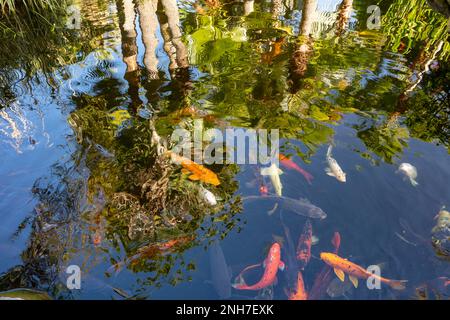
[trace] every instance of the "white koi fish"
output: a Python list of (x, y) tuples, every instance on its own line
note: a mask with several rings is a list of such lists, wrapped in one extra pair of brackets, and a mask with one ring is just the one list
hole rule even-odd
[(284, 172), (274, 163), (269, 167), (265, 168), (261, 168), (261, 175), (266, 176), (270, 176), (271, 181), (274, 187), (276, 194), (281, 197), (282, 195), (282, 186), (280, 178), (280, 175)]
[(338, 181), (342, 182), (346, 182), (346, 175), (341, 168), (335, 159), (331, 156), (332, 147), (331, 144), (328, 148), (326, 158), (328, 165), (328, 166), (325, 170), (327, 174), (327, 175), (335, 177)]
[(417, 178), (417, 169), (412, 165), (408, 163), (401, 163), (398, 169), (398, 172), (400, 172), (406, 176), (409, 180), (413, 187), (418, 185), (418, 183), (415, 179)]
[(214, 194), (208, 190), (202, 187), (201, 186), (200, 193), (204, 201), (208, 203), (209, 205), (214, 206), (217, 204), (217, 200)]

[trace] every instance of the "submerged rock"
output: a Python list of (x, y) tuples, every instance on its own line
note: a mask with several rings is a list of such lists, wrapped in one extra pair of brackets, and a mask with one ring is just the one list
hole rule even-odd
[(0, 300), (52, 300), (52, 298), (45, 292), (40, 291), (31, 289), (21, 288), (2, 292), (0, 292)]

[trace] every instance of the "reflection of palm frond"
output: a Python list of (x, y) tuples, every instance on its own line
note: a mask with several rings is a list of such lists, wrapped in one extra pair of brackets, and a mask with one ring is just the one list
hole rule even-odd
[(446, 40), (448, 36), (447, 23), (445, 17), (433, 11), (428, 5), (425, 0), (398, 0), (391, 5), (386, 13), (382, 18), (382, 22), (383, 32), (387, 35), (386, 47), (393, 52), (402, 51), (405, 55), (412, 51), (416, 44), (421, 44), (425, 52), (431, 52), (441, 40), (445, 42), (443, 48), (439, 54), (438, 59), (443, 59), (449, 56), (450, 52), (450, 43)]

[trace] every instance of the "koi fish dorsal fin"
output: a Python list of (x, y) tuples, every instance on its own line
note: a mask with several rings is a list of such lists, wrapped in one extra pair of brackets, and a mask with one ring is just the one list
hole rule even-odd
[(332, 152), (332, 148), (333, 148), (331, 144), (330, 144), (327, 150), (326, 156), (329, 157), (331, 157)]
[(410, 181), (413, 187), (414, 186), (415, 187), (419, 185), (419, 183), (415, 180), (412, 178), (410, 178)]
[(193, 174), (189, 176), (189, 179), (195, 181), (200, 180), (200, 177), (194, 174)]
[(349, 279), (355, 288), (359, 287), (358, 286), (358, 279), (356, 277), (352, 276), (349, 275)]
[(345, 273), (340, 269), (334, 268), (334, 272), (339, 279), (343, 282), (344, 282), (345, 278)]
[(306, 203), (307, 204), (311, 204), (310, 200), (309, 200), (306, 198), (300, 198), (300, 202)]
[(327, 168), (326, 166), (325, 170), (326, 174), (330, 176), (335, 177), (335, 175), (328, 166)]
[(283, 172), (279, 167), (274, 164), (273, 164), (269, 167), (261, 168), (260, 170), (260, 174), (264, 176), (280, 175), (284, 173)]

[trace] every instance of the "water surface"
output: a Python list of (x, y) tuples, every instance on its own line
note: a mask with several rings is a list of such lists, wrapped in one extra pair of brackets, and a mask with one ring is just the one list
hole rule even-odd
[[(307, 199), (327, 213), (327, 219), (312, 221), (313, 233), (319, 240), (312, 248), (312, 258), (303, 274), (308, 291), (324, 264), (319, 258), (320, 252), (333, 250), (330, 240), (337, 230), (342, 237), (340, 255), (362, 266), (381, 265), (383, 277), (409, 280), (405, 291), (396, 291), (384, 286), (379, 290), (370, 290), (363, 284), (336, 299), (414, 299), (427, 288), (427, 298), (448, 298), (449, 288), (442, 285), (442, 277), (450, 277), (448, 257), (439, 255), (431, 243), (431, 231), (440, 208), (450, 205), (449, 110), (449, 52), (445, 18), (431, 10), (424, 1), (381, 1), (381, 28), (369, 30), (367, 26), (369, 1), (209, 1), (201, 2), (168, 0), (114, 1), (76, 0), (72, 5), (80, 14), (80, 28), (68, 29), (64, 15), (47, 17), (57, 28), (38, 22), (11, 41), (8, 48), (2, 46), (0, 105), (0, 290), (25, 287), (46, 291), (56, 299), (119, 299), (127, 297), (157, 299), (220, 299), (210, 281), (212, 272), (231, 272), (232, 281), (244, 267), (262, 262), (271, 244), (280, 240), (285, 260), (285, 238), (278, 209), (268, 215), (273, 206), (266, 201), (246, 203), (240, 199), (260, 194), (261, 183), (274, 195), (270, 179), (260, 176), (261, 165), (214, 164), (207, 167), (219, 176), (219, 187), (188, 179), (179, 168), (157, 153), (152, 135), (167, 141), (176, 128), (193, 131), (195, 120), (202, 121), (204, 128), (278, 129), (280, 133), (281, 152), (314, 177), (310, 185), (301, 173), (282, 166), (283, 197)], [(277, 284), (261, 292), (232, 290), (232, 298), (286, 299), (287, 274), (279, 271)], [(347, 175), (345, 184), (325, 174), (327, 147), (333, 143), (333, 155)], [(283, 210), (283, 218), (296, 244), (307, 218)], [(66, 268), (70, 265), (79, 265), (83, 273), (81, 290), (68, 290)], [(227, 267), (212, 270), (208, 247), (214, 242), (221, 246)], [(396, 171), (401, 162), (411, 163), (418, 169), (417, 188)], [(217, 197), (218, 205), (210, 207), (198, 196), (201, 184)], [(248, 273), (248, 282), (257, 281), (262, 269)], [(320, 293), (321, 299), (332, 299), (326, 292)], [(163, 244), (176, 240), (168, 250)], [(135, 256), (147, 247), (147, 255)]]

